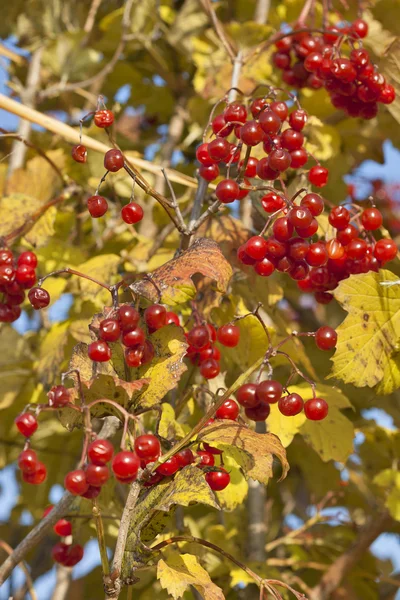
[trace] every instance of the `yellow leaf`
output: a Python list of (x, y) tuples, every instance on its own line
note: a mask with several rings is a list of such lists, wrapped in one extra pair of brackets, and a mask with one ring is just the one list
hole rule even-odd
[(244, 476), (238, 467), (237, 463), (232, 457), (225, 453), (224, 458), (224, 465), (230, 475), (230, 483), (228, 487), (223, 490), (215, 493), (218, 500), (218, 502), (222, 509), (230, 511), (243, 504), (248, 492), (248, 484)]
[(157, 565), (157, 576), (163, 588), (167, 590), (171, 597), (175, 600), (181, 598), (187, 589), (192, 586), (201, 593), (202, 597), (206, 600), (224, 600), (224, 595), (221, 589), (213, 583), (210, 577), (200, 564), (197, 557), (189, 554), (179, 554), (176, 552), (170, 552), (166, 560), (160, 559)]
[(276, 456), (280, 460), (283, 472), (281, 478), (285, 477), (289, 469), (289, 465), (286, 458), (286, 453), (278, 437), (273, 434), (260, 434), (238, 423), (217, 421), (210, 426), (205, 428), (198, 436), (199, 440), (207, 442), (217, 447), (221, 447), (227, 451), (242, 468), (247, 476), (263, 483), (267, 483), (272, 474), (273, 457)]
[(386, 492), (386, 498), (385, 503), (391, 515), (395, 520), (400, 521), (400, 472), (392, 469), (385, 469), (376, 475), (373, 480), (374, 484), (382, 487), (384, 492)]
[(340, 283), (334, 295), (348, 314), (342, 324), (337, 328), (338, 340), (336, 352), (332, 359), (333, 365), (330, 377), (335, 377), (359, 387), (367, 386), (372, 387), (380, 383), (386, 374), (387, 378), (380, 386), (381, 393), (389, 393), (395, 390), (395, 383), (399, 378), (398, 346), (400, 338), (400, 285), (381, 285), (381, 282), (390, 282), (397, 281), (398, 277), (389, 271), (382, 270), (378, 273), (371, 273), (354, 276)]
[(300, 432), (304, 439), (319, 455), (323, 461), (335, 460), (344, 463), (353, 451), (354, 429), (353, 424), (335, 407), (330, 407), (328, 415), (323, 421), (314, 421), (306, 420), (302, 426)]
[[(113, 254), (103, 254), (94, 257), (83, 263), (78, 266), (77, 270), (98, 280), (109, 285), (113, 283), (112, 278), (116, 275), (120, 259), (119, 255)], [(89, 298), (97, 295), (103, 288), (87, 279), (79, 278), (79, 287), (84, 297), (88, 297)]]
[(174, 505), (188, 506), (193, 503), (202, 503), (219, 509), (219, 507), (210, 488), (205, 479), (204, 474), (197, 466), (190, 465), (179, 471), (175, 477), (172, 485), (165, 489), (163, 496), (158, 501), (156, 506), (157, 510), (168, 511)]
[(51, 236), (54, 235), (55, 231), (54, 225), (57, 213), (57, 208), (53, 206), (47, 210), (44, 214), (35, 224), (29, 231), (25, 236), (25, 238), (32, 246), (37, 247), (44, 245)]
[(54, 324), (45, 336), (40, 346), (37, 368), (38, 376), (41, 384), (51, 386), (59, 375), (60, 366), (64, 359), (64, 352), (68, 339), (68, 333), (70, 322), (66, 321), (67, 322)]
[(1, 330), (0, 343), (0, 386), (1, 390), (0, 409), (4, 409), (10, 406), (17, 395), (25, 384), (31, 374), (32, 358), (25, 340), (15, 329), (7, 325), (3, 325)]
[(177, 422), (174, 409), (170, 404), (164, 402), (161, 406), (162, 410), (158, 430), (159, 435), (167, 439), (175, 439), (184, 437), (185, 433), (183, 426)]
[(396, 93), (396, 98), (392, 104), (387, 105), (388, 110), (398, 123), (400, 122), (400, 47), (400, 38), (395, 38), (395, 39), (386, 50), (385, 55), (380, 65), (380, 69), (385, 77), (387, 77), (390, 84), (394, 86)]
[[(48, 162), (42, 156), (36, 156), (28, 161), (25, 169), (17, 169), (12, 175), (7, 185), (8, 193), (12, 195), (16, 193), (25, 194), (36, 200), (39, 206), (44, 204), (53, 198), (57, 190), (61, 188), (63, 184), (60, 177)], [(65, 156), (63, 150), (60, 149), (47, 152), (47, 156), (62, 170), (65, 165)]]

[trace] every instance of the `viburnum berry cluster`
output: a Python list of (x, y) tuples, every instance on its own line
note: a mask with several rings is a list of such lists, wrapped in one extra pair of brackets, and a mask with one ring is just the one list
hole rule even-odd
[(2, 295), (2, 299), (0, 303), (0, 322), (9, 323), (16, 321), (21, 314), (21, 305), (25, 299), (25, 290), (30, 290), (28, 294), (29, 299), (35, 295), (33, 287), (37, 279), (36, 270), (38, 262), (36, 254), (30, 251), (24, 251), (18, 255), (14, 254), (9, 248), (0, 248), (0, 292)]
[[(391, 104), (395, 98), (395, 91), (373, 63), (367, 50), (362, 47), (361, 39), (368, 35), (368, 25), (363, 19), (357, 19), (350, 24), (340, 23), (336, 26), (326, 28), (323, 32), (318, 34), (305, 31), (301, 27), (294, 27), (290, 34), (282, 36), (275, 44), (276, 50), (272, 57), (273, 65), (282, 71), (282, 80), (291, 87), (317, 89), (324, 87), (328, 92), (334, 107), (342, 110), (352, 117), (361, 117), (365, 119), (373, 119), (378, 113), (378, 103)], [(348, 54), (342, 53), (348, 47)]]
[(234, 347), (239, 343), (240, 335), (240, 331), (239, 327), (231, 323), (222, 326), (217, 329), (210, 323), (195, 325), (189, 332), (185, 334), (189, 346), (186, 353), (187, 356), (194, 365), (198, 365), (200, 370), (201, 375), (208, 379), (214, 379), (220, 372), (220, 364), (221, 352), (215, 342), (219, 342), (222, 346), (229, 347)]
[[(73, 544), (72, 539), (72, 522), (64, 518), (63, 518), (57, 521), (53, 528), (54, 533), (63, 539), (55, 544), (52, 549), (52, 557), (55, 562), (66, 567), (72, 567), (82, 560), (84, 553), (83, 547), (79, 544)], [(53, 505), (49, 505), (43, 512), (43, 518), (47, 516), (53, 509)]]

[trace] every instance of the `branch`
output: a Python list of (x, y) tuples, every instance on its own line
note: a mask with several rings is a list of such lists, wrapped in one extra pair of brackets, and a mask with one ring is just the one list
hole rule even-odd
[(72, 504), (75, 498), (73, 495), (66, 491), (58, 503), (27, 535), (20, 543), (2, 565), (0, 568), (0, 587), (10, 575), (13, 569), (24, 559), (25, 555), (41, 542), (46, 536), (49, 531), (55, 524), (68, 510)]
[(260, 24), (264, 24), (267, 22), (268, 16), (269, 11), (271, 3), (271, 0), (257, 0), (256, 11), (255, 9), (254, 20), (255, 22)]
[[(23, 561), (19, 565), (25, 575), (26, 581), (26, 587), (29, 591), (32, 600), (38, 600), (33, 586), (33, 582), (29, 571), (27, 567)], [(0, 539), (0, 546), (10, 557), (13, 553), (13, 550), (11, 546), (4, 541)]]
[[(89, 149), (105, 154), (110, 149), (109, 146), (86, 135), (82, 135), (82, 141), (80, 142), (79, 131), (64, 123), (52, 117), (42, 113), (10, 98), (0, 93), (0, 108), (38, 125), (60, 136), (65, 140), (73, 144), (81, 143)], [(197, 181), (193, 178), (189, 177), (172, 169), (166, 169), (169, 179), (174, 182), (181, 184), (187, 187), (197, 188)], [(159, 166), (138, 157), (128, 156), (129, 162), (139, 168), (152, 173), (159, 174), (160, 170)]]
[[(267, 528), (265, 520), (266, 487), (261, 483), (251, 479), (249, 481), (249, 488), (247, 500), (247, 513), (248, 517), (247, 534), (248, 558), (251, 560), (263, 562), (266, 558), (266, 553), (265, 549)], [(266, 427), (265, 422), (258, 422), (256, 425), (256, 431), (260, 433), (266, 433)]]
[(225, 33), (224, 28), (222, 24), (219, 20), (216, 14), (213, 6), (211, 0), (200, 0), (203, 7), (205, 11), (209, 16), (211, 20), (218, 37), (221, 41), (233, 63), (235, 59), (236, 52), (231, 43), (228, 39)]
[(122, 515), (113, 559), (111, 576), (104, 578), (105, 587), (107, 600), (117, 600), (121, 590), (121, 581), (120, 577), (123, 557), (125, 549), (128, 532), (131, 519), (140, 491), (140, 486), (139, 482), (134, 482), (131, 487)]
[(72, 579), (72, 570), (63, 566), (59, 564), (56, 568), (56, 582), (55, 586), (51, 600), (66, 600), (68, 595), (69, 590)]
[(310, 600), (328, 600), (333, 592), (338, 588), (346, 576), (357, 564), (373, 542), (379, 535), (385, 531), (390, 521), (390, 516), (385, 512), (373, 517), (361, 530), (354, 544), (331, 564), (319, 583), (313, 590)]

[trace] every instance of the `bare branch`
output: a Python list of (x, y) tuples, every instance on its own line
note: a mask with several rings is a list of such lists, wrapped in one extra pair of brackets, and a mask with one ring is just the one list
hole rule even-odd
[(268, 16), (269, 11), (271, 3), (271, 0), (257, 0), (256, 11), (255, 9), (254, 17), (254, 21), (260, 24), (264, 24), (267, 22)]
[(72, 570), (63, 566), (59, 564), (56, 568), (56, 582), (52, 596), (50, 600), (65, 600), (67, 599), (70, 586), (72, 579)]
[(230, 41), (228, 39), (226, 35), (222, 24), (219, 20), (216, 14), (211, 0), (200, 0), (203, 7), (206, 12), (209, 16), (216, 32), (223, 45), (232, 61), (233, 63), (235, 59), (236, 52)]

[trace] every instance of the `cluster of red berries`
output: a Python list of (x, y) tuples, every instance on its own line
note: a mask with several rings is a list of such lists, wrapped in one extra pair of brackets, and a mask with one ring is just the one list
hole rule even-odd
[[(277, 49), (272, 58), (273, 64), (283, 71), (282, 76), (283, 81), (292, 87), (317, 89), (324, 87), (329, 92), (333, 106), (346, 112), (349, 116), (370, 119), (377, 115), (378, 103), (389, 104), (395, 100), (395, 90), (372, 63), (368, 51), (361, 47), (354, 47), (354, 41), (365, 37), (368, 32), (368, 24), (359, 18), (348, 26), (339, 28), (334, 27), (328, 28), (321, 36), (301, 31), (295, 32), (278, 40), (275, 45)], [(339, 53), (346, 35), (350, 49), (349, 56), (344, 56)]]
[[(74, 567), (83, 557), (84, 552), (83, 547), (79, 544), (73, 544), (68, 539), (68, 543), (66, 540), (57, 542), (53, 547), (52, 552), (52, 558), (57, 563), (67, 567)], [(54, 525), (53, 529), (54, 533), (62, 538), (66, 538), (72, 535), (72, 523), (66, 519), (62, 518)], [(45, 510), (43, 514), (43, 518), (49, 514), (54, 507), (50, 504)]]
[(192, 364), (199, 366), (201, 375), (207, 379), (215, 378), (220, 372), (220, 363), (221, 353), (219, 349), (215, 344), (216, 340), (225, 347), (234, 347), (238, 344), (240, 337), (240, 329), (235, 324), (229, 323), (220, 327), (216, 330), (212, 324), (208, 323), (204, 325), (195, 325), (189, 332), (185, 334), (189, 346), (185, 355), (191, 360)]
[(157, 304), (152, 305), (145, 309), (143, 315), (143, 320), (147, 330), (140, 326), (141, 314), (133, 305), (125, 304), (117, 308), (114, 315), (101, 321), (98, 330), (98, 339), (90, 344), (88, 348), (88, 357), (95, 362), (106, 362), (111, 359), (112, 351), (109, 344), (121, 341), (125, 349), (125, 362), (130, 367), (139, 367), (151, 362), (155, 354), (153, 344), (146, 336), (167, 325), (173, 324), (180, 325), (179, 318), (175, 313), (167, 311), (164, 306)]
[(3, 296), (0, 305), (0, 322), (13, 322), (17, 320), (21, 313), (21, 309), (20, 305), (24, 302), (25, 296), (25, 290), (30, 290), (28, 294), (30, 300), (33, 293), (33, 287), (36, 281), (36, 269), (38, 262), (36, 254), (30, 251), (24, 251), (19, 256), (15, 256), (11, 250), (3, 247), (0, 251), (0, 292)]
[[(125, 167), (125, 160), (123, 154), (119, 149), (114, 148), (107, 151), (104, 157), (104, 166), (107, 172), (116, 172)], [(87, 201), (87, 207), (90, 214), (93, 218), (99, 218), (105, 215), (108, 209), (108, 202), (104, 197), (96, 193), (95, 195), (89, 197)], [(141, 221), (143, 217), (143, 210), (139, 204), (131, 201), (121, 209), (121, 218), (128, 224), (135, 224)], [(104, 129), (111, 126), (114, 121), (114, 116), (111, 110), (103, 109), (105, 110), (99, 110), (94, 113), (89, 113), (94, 115), (94, 121), (97, 127)], [(80, 163), (85, 163), (87, 158), (87, 150), (84, 145), (80, 144), (74, 146), (71, 153), (74, 160)]]
[[(252, 118), (247, 120), (248, 110), (244, 104), (231, 103), (226, 106), (223, 112), (215, 117), (210, 124), (216, 137), (208, 143), (203, 143), (196, 149), (196, 156), (201, 165), (199, 169), (199, 175), (208, 181), (216, 179), (220, 174), (219, 164), (226, 164), (229, 173), (232, 165), (236, 165), (238, 174), (236, 179), (226, 178), (218, 183), (215, 194), (222, 203), (228, 204), (234, 201), (243, 199), (249, 192), (251, 184), (248, 178), (257, 178), (267, 182), (279, 179), (288, 168), (297, 169), (303, 167), (308, 161), (309, 155), (303, 146), (305, 139), (302, 131), (307, 122), (308, 115), (302, 108), (295, 108), (290, 114), (287, 104), (282, 101), (272, 101), (266, 97), (258, 97), (251, 102), (249, 108)], [(329, 171), (317, 164), (308, 171), (309, 182), (319, 187), (326, 185)], [(261, 145), (266, 155), (260, 159), (250, 156), (251, 148)], [(247, 146), (246, 158), (240, 161), (241, 149), (243, 145)], [(226, 139), (232, 134), (233, 142)]]
[(314, 292), (318, 302), (327, 303), (334, 297), (329, 292), (337, 287), (339, 281), (346, 278), (351, 274), (365, 273), (372, 270), (377, 272), (381, 266), (396, 257), (397, 252), (396, 243), (391, 239), (375, 240), (371, 232), (382, 227), (382, 216), (379, 210), (374, 207), (363, 210), (360, 214), (352, 214), (345, 206), (335, 206), (329, 213), (329, 223), (337, 230), (336, 237), (329, 240), (319, 239), (313, 242), (311, 238), (318, 232), (319, 226), (316, 218), (324, 211), (324, 202), (322, 197), (315, 193), (308, 193), (303, 197), (298, 205), (291, 203), (282, 195), (277, 192), (270, 192), (262, 198), (262, 206), (267, 213), (284, 214), (274, 221), (272, 227), (272, 235), (266, 238), (261, 235), (253, 236), (237, 250), (238, 258), (242, 264), (252, 266), (259, 276), (270, 276), (275, 270), (288, 273), (291, 278), (297, 281), (300, 289), (305, 292)]

